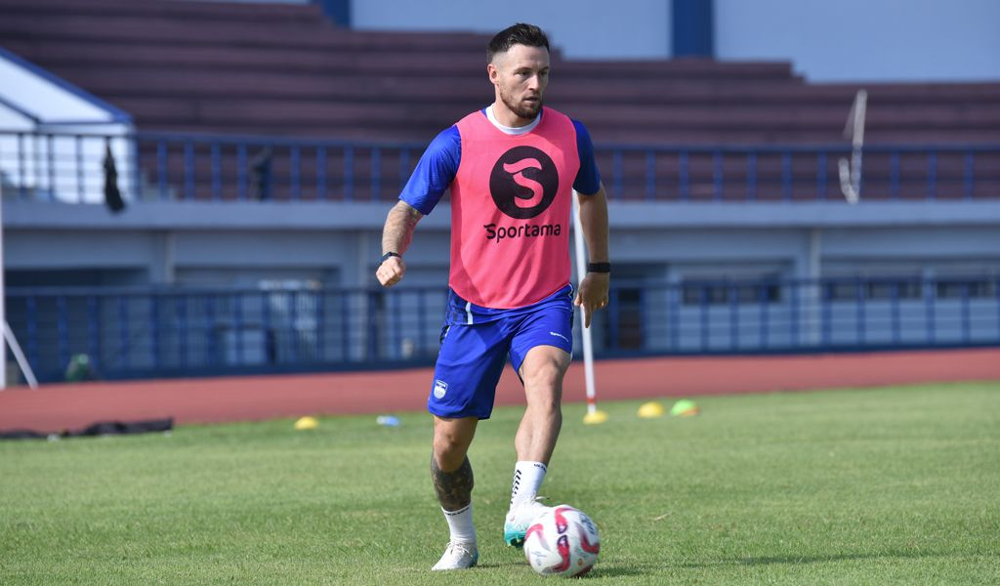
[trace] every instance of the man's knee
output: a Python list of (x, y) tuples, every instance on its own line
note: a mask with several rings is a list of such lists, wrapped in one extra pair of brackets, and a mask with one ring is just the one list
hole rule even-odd
[(565, 351), (554, 347), (544, 346), (537, 346), (529, 352), (522, 363), (520, 374), (525, 383), (529, 381), (541, 385), (560, 386), (563, 378), (568, 368), (571, 358)]
[(450, 438), (441, 438), (435, 437), (433, 446), (434, 456), (438, 466), (442, 471), (451, 472), (459, 468), (465, 459), (467, 450), (459, 443)]
[(544, 388), (557, 388), (561, 387), (564, 371), (554, 362), (548, 362), (535, 367), (526, 372), (525, 381), (525, 385), (529, 384), (535, 387)]
[(472, 437), (470, 431), (461, 427), (441, 424), (435, 426), (433, 444), (434, 457), (440, 469), (445, 472), (451, 472), (458, 469), (465, 460)]
[(535, 360), (530, 363), (526, 362), (522, 371), (522, 378), (528, 398), (529, 404), (543, 408), (558, 409), (561, 399), (562, 385), (567, 365), (556, 356), (542, 360)]

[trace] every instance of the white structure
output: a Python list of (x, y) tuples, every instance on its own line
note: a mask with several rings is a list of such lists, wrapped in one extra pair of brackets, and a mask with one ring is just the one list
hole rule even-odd
[[(130, 161), (132, 157), (134, 131), (131, 118), (123, 112), (7, 51), (0, 48), (0, 133), (0, 175), (0, 180), (7, 186), (7, 196), (55, 200), (71, 203), (98, 203), (104, 200), (103, 164), (107, 145), (111, 147), (115, 160), (121, 192), (129, 194), (134, 193)], [(119, 137), (108, 141), (104, 136)], [(48, 137), (47, 133), (65, 135)], [(21, 137), (9, 133), (25, 133)]]

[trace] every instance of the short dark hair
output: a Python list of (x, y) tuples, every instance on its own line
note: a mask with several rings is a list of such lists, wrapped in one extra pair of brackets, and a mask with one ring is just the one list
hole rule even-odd
[(549, 44), (547, 36), (538, 26), (522, 23), (518, 23), (497, 33), (491, 40), (487, 49), (488, 63), (492, 61), (496, 54), (506, 52), (514, 45), (523, 45), (531, 47), (544, 47), (548, 52)]

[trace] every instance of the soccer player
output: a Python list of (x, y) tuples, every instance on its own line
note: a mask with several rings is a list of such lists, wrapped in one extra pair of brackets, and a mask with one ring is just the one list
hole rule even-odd
[[(496, 389), (507, 355), (523, 384), (527, 404), (515, 438), (516, 457), (511, 500), (503, 531), (506, 544), (521, 547), (530, 521), (547, 508), (535, 500), (560, 431), (562, 382), (571, 360), (572, 303), (583, 308), (585, 327), (589, 327), (593, 312), (607, 305), (610, 273), (606, 195), (594, 159), (592, 142), (584, 125), (543, 104), (550, 66), (548, 38), (537, 26), (519, 23), (496, 34), (488, 45), (487, 74), (495, 89), (495, 102), (468, 115), (433, 139), (386, 219), (382, 241), (383, 255), (375, 276), (387, 288), (400, 282), (407, 268), (403, 259), (419, 220), (432, 211), (447, 188), (451, 194), (451, 236), (450, 293), (427, 410), (435, 417), (431, 472), (435, 489), (450, 530), (449, 545), (433, 570), (465, 569), (477, 565), (478, 551), (472, 516), (473, 472), (467, 454), (479, 421), (490, 417)], [(581, 224), (591, 261), (575, 295), (570, 280), (569, 231), (573, 189), (579, 194)]]

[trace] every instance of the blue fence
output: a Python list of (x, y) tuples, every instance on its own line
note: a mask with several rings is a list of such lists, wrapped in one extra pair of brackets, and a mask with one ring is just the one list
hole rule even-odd
[[(145, 132), (127, 136), (14, 133), (0, 131), (0, 177), (16, 197), (95, 203), (102, 201), (105, 147), (110, 147), (116, 160), (119, 186), (131, 200), (238, 201), (379, 201), (395, 199), (426, 146), (421, 143), (372, 143), (264, 137), (204, 136)], [(849, 155), (847, 145), (741, 146), (737, 147), (621, 145), (596, 147), (596, 157), (611, 199), (650, 201), (842, 201), (837, 160)], [(1000, 197), (1000, 144), (983, 145), (878, 145), (865, 147), (862, 193), (867, 200), (962, 200)]]
[[(86, 354), (96, 375), (105, 378), (352, 369), (431, 363), (436, 355), (446, 296), (444, 288), (418, 288), (383, 290), (305, 289), (227, 290), (127, 290), (74, 288), (70, 289), (8, 289), (7, 318), (40, 380), (62, 380), (73, 355)], [(924, 278), (725, 281), (669, 283), (615, 281), (608, 309), (596, 314), (593, 329), (596, 356), (792, 352), (1000, 345), (1000, 275), (928, 279)]]

